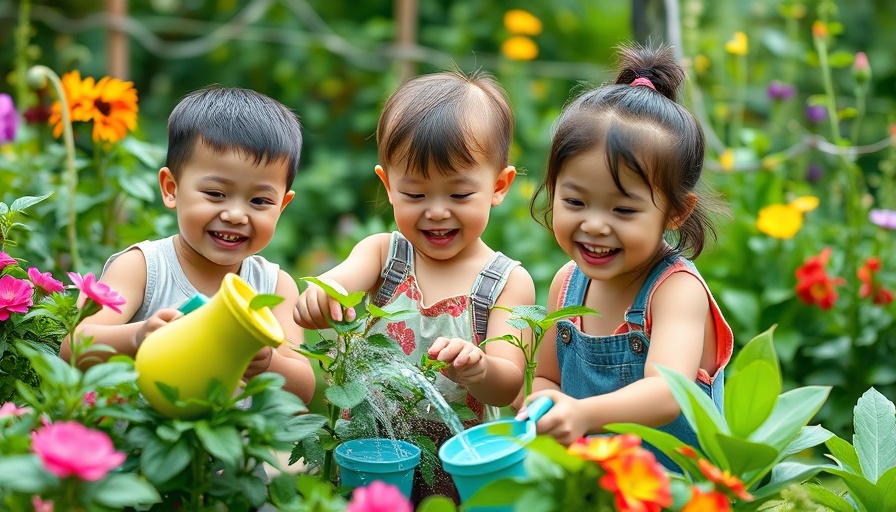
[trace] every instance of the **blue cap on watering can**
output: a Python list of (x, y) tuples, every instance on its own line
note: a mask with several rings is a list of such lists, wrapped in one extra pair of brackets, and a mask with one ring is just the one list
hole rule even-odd
[(195, 310), (202, 306), (208, 302), (208, 297), (201, 293), (197, 293), (192, 297), (178, 307), (178, 311), (179, 311), (185, 315)]

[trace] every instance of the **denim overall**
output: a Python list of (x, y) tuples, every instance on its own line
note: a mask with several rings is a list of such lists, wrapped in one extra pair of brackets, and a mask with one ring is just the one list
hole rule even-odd
[[(605, 336), (586, 335), (569, 320), (558, 321), (556, 346), (561, 378), (561, 389), (563, 393), (578, 399), (609, 393), (624, 387), (644, 377), (644, 368), (650, 341), (649, 334), (644, 331), (646, 309), (651, 292), (664, 272), (671, 266), (682, 262), (694, 269), (693, 264), (681, 256), (674, 254), (665, 258), (654, 267), (640, 290), (633, 304), (625, 314), (625, 321), (632, 330), (624, 333)], [(590, 280), (576, 265), (570, 278), (562, 306), (583, 304), (586, 290)], [(672, 435), (688, 445), (699, 447), (696, 435), (681, 413), (675, 420), (659, 429)], [(720, 369), (712, 380), (712, 386), (697, 379), (698, 386), (712, 398), (718, 409), (722, 410), (724, 372)], [(645, 447), (655, 453), (658, 461), (671, 470), (680, 472), (680, 468), (670, 459), (645, 441)]]

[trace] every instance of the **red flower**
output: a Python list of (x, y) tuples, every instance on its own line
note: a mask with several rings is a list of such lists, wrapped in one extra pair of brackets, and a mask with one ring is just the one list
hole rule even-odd
[(821, 309), (827, 310), (832, 308), (838, 297), (834, 287), (846, 283), (842, 278), (832, 278), (827, 275), (825, 267), (830, 257), (831, 248), (824, 248), (818, 255), (808, 258), (804, 264), (796, 270), (795, 274), (797, 278), (796, 291), (800, 299), (807, 305), (817, 304)]
[(726, 496), (722, 493), (717, 491), (711, 491), (704, 494), (698, 487), (692, 487), (692, 497), (682, 510), (682, 512), (729, 512), (731, 509), (730, 502)]
[(890, 304), (893, 300), (893, 292), (883, 287), (876, 277), (881, 267), (880, 260), (876, 257), (869, 257), (864, 264), (857, 271), (857, 275), (861, 282), (859, 293), (860, 298), (872, 297), (872, 303), (885, 306)]
[(408, 328), (405, 320), (388, 324), (386, 331), (386, 334), (400, 345), (405, 354), (408, 355), (412, 353), (416, 346), (415, 338), (415, 334), (412, 329)]
[(752, 495), (747, 492), (743, 483), (738, 477), (733, 475), (728, 471), (723, 471), (705, 459), (699, 459), (698, 464), (700, 470), (706, 478), (715, 484), (717, 489), (733, 495), (738, 498), (748, 501), (753, 499)]

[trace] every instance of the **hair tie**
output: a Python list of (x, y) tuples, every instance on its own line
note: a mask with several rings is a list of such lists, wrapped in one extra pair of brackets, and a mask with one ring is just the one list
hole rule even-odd
[(646, 86), (656, 91), (654, 84), (647, 78), (643, 77), (638, 77), (632, 81), (630, 85), (633, 86)]

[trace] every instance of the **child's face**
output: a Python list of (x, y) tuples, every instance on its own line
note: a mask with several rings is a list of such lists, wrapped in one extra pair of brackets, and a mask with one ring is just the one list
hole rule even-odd
[(447, 176), (433, 169), (427, 180), (415, 173), (408, 174), (403, 164), (392, 165), (386, 169), (377, 165), (376, 171), (387, 191), (398, 229), (410, 242), (418, 252), (437, 260), (451, 259), (476, 242), (486, 228), (491, 208), (501, 203), (517, 172), (510, 166), (497, 172), (478, 155), (474, 168), (460, 170)]
[(592, 150), (568, 159), (559, 173), (553, 199), (553, 231), (560, 246), (578, 265), (589, 278), (601, 280), (618, 280), (622, 283), (629, 282), (640, 274), (652, 262), (662, 247), (664, 230), (671, 227), (664, 212), (666, 202), (659, 194), (655, 194), (656, 206), (650, 188), (638, 176), (624, 168), (620, 169), (620, 180), (629, 197), (622, 193), (614, 183), (603, 151)]
[(180, 234), (186, 244), (205, 259), (222, 266), (239, 266), (243, 259), (259, 252), (270, 242), (282, 211), (294, 196), (294, 192), (286, 190), (287, 164), (285, 159), (265, 164), (254, 165), (252, 158), (237, 152), (218, 154), (199, 144), (176, 180), (169, 168), (163, 168), (159, 175), (164, 204), (169, 208), (176, 209)]

